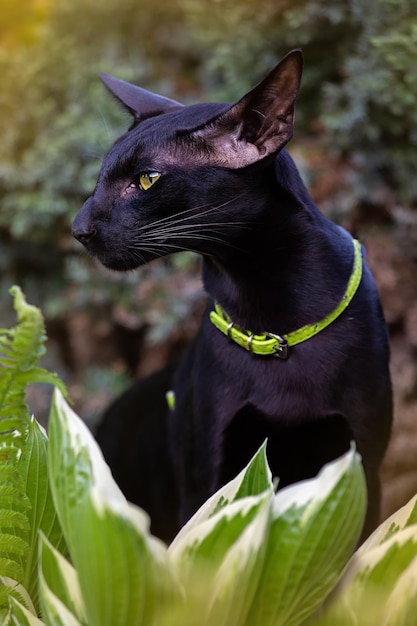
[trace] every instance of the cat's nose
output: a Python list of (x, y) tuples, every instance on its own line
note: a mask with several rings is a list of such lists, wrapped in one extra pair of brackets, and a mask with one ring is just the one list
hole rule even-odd
[(91, 228), (87, 230), (78, 230), (73, 228), (72, 231), (73, 236), (81, 243), (85, 246), (90, 243), (90, 242), (94, 236), (97, 232), (95, 228)]
[(96, 233), (96, 229), (92, 227), (88, 229), (82, 230), (84, 229), (77, 229), (73, 227), (72, 232), (73, 236), (84, 245), (86, 245), (89, 243)]
[(92, 198), (89, 198), (80, 209), (73, 222), (72, 227), (72, 233), (74, 237), (84, 245), (87, 245), (95, 235), (97, 231), (93, 224), (91, 214), (92, 206), (93, 208)]

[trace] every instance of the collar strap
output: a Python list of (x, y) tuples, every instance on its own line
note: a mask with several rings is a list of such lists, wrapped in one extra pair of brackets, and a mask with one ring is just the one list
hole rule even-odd
[(210, 312), (210, 319), (213, 325), (217, 328), (231, 340), (251, 353), (260, 356), (275, 356), (282, 359), (289, 358), (289, 348), (308, 340), (322, 331), (340, 316), (353, 299), (361, 280), (363, 267), (360, 242), (353, 238), (354, 255), (353, 269), (345, 292), (338, 306), (328, 315), (317, 323), (306, 325), (294, 331), (283, 335), (267, 332), (256, 334), (247, 330), (243, 330), (236, 326), (228, 315), (216, 301), (214, 310)]

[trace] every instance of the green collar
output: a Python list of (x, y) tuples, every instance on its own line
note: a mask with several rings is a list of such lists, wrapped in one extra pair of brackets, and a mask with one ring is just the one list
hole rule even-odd
[(272, 355), (282, 359), (289, 358), (289, 348), (305, 341), (315, 336), (338, 318), (351, 302), (361, 281), (362, 271), (362, 265), (361, 244), (353, 238), (354, 254), (353, 269), (345, 292), (341, 301), (332, 312), (319, 322), (306, 325), (282, 336), (271, 332), (266, 332), (259, 334), (255, 334), (250, 331), (241, 329), (235, 325), (227, 314), (217, 302), (214, 310), (210, 312), (210, 319), (213, 325), (217, 328), (231, 340), (254, 355), (267, 356)]

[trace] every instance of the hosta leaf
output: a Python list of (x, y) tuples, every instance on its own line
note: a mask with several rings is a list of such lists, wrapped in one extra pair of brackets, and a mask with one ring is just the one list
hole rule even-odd
[(267, 460), (266, 452), (267, 448), (267, 442), (266, 440), (253, 457), (247, 466), (239, 475), (241, 478), (240, 484), (236, 493), (233, 499), (236, 500), (243, 497), (257, 495), (269, 490), (271, 494), (273, 489), (272, 476)]
[(35, 614), (35, 608), (25, 588), (15, 580), (4, 576), (0, 577), (0, 606), (5, 607), (9, 606), (11, 598), (15, 598), (18, 602)]
[(417, 608), (417, 557), (415, 557), (399, 576), (394, 588), (387, 602), (384, 626), (414, 626), (416, 622)]
[[(41, 532), (41, 537), (39, 553), (39, 565), (44, 583), (41, 589), (45, 590), (45, 585), (66, 607), (83, 625), (87, 623), (86, 613), (80, 589), (78, 576), (74, 568), (53, 546)], [(47, 598), (42, 598), (42, 605), (48, 602)]]
[(325, 608), (317, 623), (324, 626), (330, 626), (337, 624), (357, 626), (355, 624), (378, 624), (378, 626), (414, 626), (417, 607), (417, 524), (399, 531), (382, 543), (366, 550), (359, 549), (351, 559), (341, 587)]
[(245, 623), (251, 605), (257, 588), (263, 567), (271, 514), (271, 498), (266, 498), (254, 519), (250, 522), (239, 537), (228, 551), (222, 563), (215, 576), (213, 595), (213, 600), (209, 610), (207, 623), (219, 626), (237, 626)]
[(235, 478), (220, 489), (204, 503), (180, 531), (173, 542), (174, 546), (178, 542), (182, 541), (183, 537), (195, 527), (204, 522), (226, 505), (234, 501), (247, 496), (254, 496), (267, 491), (272, 495), (273, 489), (271, 474), (266, 458), (266, 441), (254, 456), (249, 463)]
[(9, 618), (8, 625), (13, 626), (45, 626), (45, 623), (39, 619), (30, 611), (12, 597), (10, 599), (10, 605)]
[(51, 485), (55, 504), (67, 543), (72, 562), (78, 574), (88, 619), (89, 626), (112, 626), (122, 624), (150, 626), (156, 622), (159, 609), (170, 594), (175, 594), (176, 588), (166, 548), (163, 544), (149, 535), (149, 520), (143, 512), (128, 503), (115, 483), (98, 447), (88, 429), (69, 407), (59, 391), (55, 390), (50, 419), (50, 431), (49, 452)]
[(180, 569), (181, 577), (185, 584), (193, 581), (193, 571), (195, 566), (199, 567), (203, 564), (207, 564), (214, 568), (220, 566), (225, 555), (229, 549), (240, 536), (246, 527), (250, 524), (264, 504), (266, 495), (243, 498), (224, 507), (208, 519), (191, 529), (188, 533), (176, 538), (169, 548), (169, 552), (176, 566)]
[(384, 542), (396, 533), (405, 528), (417, 523), (417, 494), (408, 503), (393, 514), (382, 523), (378, 527), (361, 547), (360, 552), (365, 552)]
[[(256, 588), (256, 583), (260, 574), (264, 557), (264, 547), (269, 520), (271, 496), (268, 492), (263, 494), (239, 499), (223, 507), (208, 519), (195, 526), (170, 546), (169, 550), (187, 596), (192, 596), (196, 583), (203, 581), (204, 585), (200, 592), (201, 611), (200, 624), (240, 624), (247, 611)], [(236, 612), (232, 620), (226, 621), (233, 600), (236, 604)]]
[(266, 549), (265, 565), (247, 624), (251, 626), (289, 626), (298, 624), (317, 608), (334, 586), (354, 549), (362, 528), (366, 505), (365, 482), (359, 456), (352, 450), (340, 459), (327, 465), (315, 479), (304, 481), (278, 492), (275, 497), (268, 543)]
[(40, 585), (40, 595), (44, 619), (47, 626), (83, 626), (76, 617), (55, 594), (51, 591), (41, 573), (39, 577)]
[(29, 431), (25, 449), (20, 462), (20, 473), (25, 483), (25, 490), (31, 504), (28, 514), (31, 532), (29, 538), (30, 549), (25, 572), (24, 584), (33, 599), (37, 602), (38, 584), (38, 570), (37, 566), (38, 558), (38, 543), (39, 531), (40, 529), (53, 545), (62, 551), (65, 551), (65, 543), (53, 501), (48, 479), (48, 466), (47, 437), (45, 431), (33, 418), (29, 425)]

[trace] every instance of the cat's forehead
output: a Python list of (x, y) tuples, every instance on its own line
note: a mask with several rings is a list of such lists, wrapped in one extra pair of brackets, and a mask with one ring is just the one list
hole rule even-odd
[(104, 166), (107, 170), (111, 168), (120, 170), (120, 176), (128, 175), (129, 170), (136, 168), (141, 162), (145, 166), (151, 167), (153, 164), (178, 162), (181, 158), (186, 161), (190, 158), (196, 157), (196, 144), (188, 138), (193, 131), (197, 131), (230, 107), (230, 104), (222, 103), (206, 103), (186, 106), (179, 109), (150, 117), (136, 124), (116, 141), (105, 157)]

